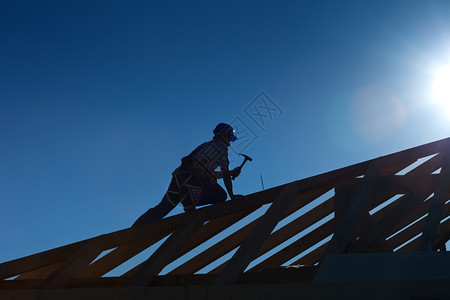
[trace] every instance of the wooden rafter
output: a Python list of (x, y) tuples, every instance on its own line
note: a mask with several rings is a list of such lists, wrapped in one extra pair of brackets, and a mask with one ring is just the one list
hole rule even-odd
[[(450, 215), (450, 203), (445, 204), (450, 197), (450, 139), (445, 139), (290, 183), (246, 196), (244, 201), (231, 201), (199, 209), (195, 212), (178, 215), (133, 228), (129, 228), (0, 264), (0, 289), (25, 288), (38, 290), (73, 287), (124, 287), (191, 284), (222, 285), (270, 282), (288, 282), (287, 270), (281, 266), (292, 260), (294, 265), (315, 265), (326, 255), (346, 252), (359, 253), (392, 251), (399, 252), (423, 250), (446, 251), (445, 244), (450, 239), (450, 219), (440, 221)], [(120, 277), (101, 277), (164, 238), (167, 238), (144, 262), (138, 263)], [(269, 207), (265, 213), (214, 244), (209, 241), (267, 203)], [(238, 249), (231, 258), (225, 260), (206, 274), (193, 275), (234, 249)], [(295, 278), (311, 282), (314, 269), (300, 268)], [(170, 263), (176, 264), (167, 275), (158, 275)], [(413, 168), (414, 162), (432, 156), (428, 160)], [(183, 260), (184, 254), (196, 252), (190, 259)], [(333, 189), (336, 195), (319, 198)], [(315, 206), (306, 211), (305, 206), (316, 200)], [(285, 224), (274, 232), (276, 225), (283, 219)], [(107, 249), (111, 252), (96, 260), (99, 255)], [(278, 246), (288, 241), (291, 242), (282, 248)], [(16, 280), (4, 280), (16, 276)], [(434, 173), (441, 168), (440, 174)]]

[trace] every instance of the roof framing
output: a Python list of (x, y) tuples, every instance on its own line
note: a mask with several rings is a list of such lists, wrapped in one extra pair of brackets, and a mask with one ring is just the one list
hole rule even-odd
[[(450, 268), (439, 268), (436, 261), (448, 261), (445, 244), (450, 238), (450, 205), (449, 201), (450, 173), (450, 138), (438, 141), (332, 171), (245, 196), (245, 201), (229, 201), (139, 226), (110, 233), (0, 264), (0, 296), (11, 295), (11, 291), (28, 290), (37, 293), (58, 289), (78, 290), (122, 288), (132, 290), (140, 287), (145, 289), (205, 285), (218, 292), (224, 285), (234, 292), (249, 283), (263, 285), (262, 290), (288, 283), (288, 289), (301, 286), (309, 290), (333, 281), (349, 270), (337, 268), (343, 263), (357, 270), (357, 261), (366, 261), (371, 255), (375, 255), (373, 268), (389, 262), (401, 269), (409, 254), (403, 252), (413, 252), (422, 264), (417, 270), (428, 270), (426, 266), (431, 264), (440, 275), (431, 279), (447, 284), (450, 279)], [(166, 238), (164, 242), (152, 252), (148, 258), (131, 267), (118, 277), (104, 277), (107, 273)], [(403, 277), (392, 277), (391, 281), (403, 280), (402, 287), (411, 280), (425, 281), (430, 279), (423, 276), (411, 279), (405, 271)], [(263, 205), (268, 207), (264, 214), (248, 222), (251, 214), (259, 210)], [(161, 271), (169, 265), (173, 267), (165, 275), (161, 275)], [(211, 265), (206, 275), (196, 273)], [(379, 277), (365, 280), (373, 282), (383, 281)], [(232, 231), (229, 235), (222, 235), (224, 230)], [(216, 237), (221, 237), (219, 241), (211, 242)], [(276, 226), (283, 220), (283, 226)], [(101, 256), (104, 251), (111, 252)]]

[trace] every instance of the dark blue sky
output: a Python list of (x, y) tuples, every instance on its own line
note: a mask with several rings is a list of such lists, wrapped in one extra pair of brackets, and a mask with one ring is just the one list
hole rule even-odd
[[(0, 4), (0, 227), (1, 246), (0, 262), (130, 226), (138, 216), (161, 199), (169, 182), (171, 171), (178, 166), (181, 157), (212, 136), (212, 129), (219, 122), (243, 123), (255, 139), (252, 143), (234, 146), (254, 157), (235, 184), (236, 193), (248, 194), (261, 189), (260, 174), (267, 188), (450, 136), (450, 122), (444, 108), (429, 100), (434, 69), (450, 63), (450, 1), (197, 1), (193, 3), (173, 1), (4, 1)], [(262, 90), (279, 109), (261, 128), (249, 113), (261, 100), (258, 96)], [(233, 166), (240, 162), (235, 156)]]

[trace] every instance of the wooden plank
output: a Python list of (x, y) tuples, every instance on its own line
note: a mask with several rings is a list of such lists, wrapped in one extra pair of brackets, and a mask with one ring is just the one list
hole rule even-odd
[[(90, 239), (85, 240), (57, 248), (14, 260), (6, 262), (0, 264), (0, 279), (8, 278), (19, 274), (37, 269), (63, 261), (69, 257), (86, 243), (99, 237), (95, 237)], [(113, 248), (137, 240), (155, 235), (159, 235), (161, 231), (170, 232), (180, 224), (190, 214), (181, 214), (132, 228), (128, 228), (107, 234), (102, 236), (105, 244), (105, 250)], [(198, 210), (205, 213), (208, 216), (208, 220), (234, 213), (250, 208), (254, 208), (274, 200), (283, 187), (282, 186), (270, 189), (247, 196), (244, 201), (229, 201), (211, 206), (202, 208)]]
[[(214, 220), (207, 223), (189, 240), (186, 243), (180, 251), (170, 260), (173, 261), (177, 259), (192, 249), (198, 245), (203, 241), (205, 241), (210, 237), (214, 236), (218, 232), (220, 232), (222, 228), (226, 228), (233, 224), (234, 222), (238, 221), (238, 215), (239, 219), (244, 217), (248, 215), (252, 211), (257, 210), (257, 207), (252, 209), (219, 218)], [(132, 276), (142, 267), (143, 263), (141, 263), (128, 271), (121, 276), (124, 277)], [(186, 272), (189, 273), (194, 273), (192, 272)]]
[[(223, 217), (212, 221), (204, 225), (183, 247), (177, 254), (169, 263), (177, 259), (198, 245), (202, 242), (205, 241), (219, 232), (233, 224), (239, 220), (247, 216), (251, 212), (248, 210), (245, 212), (241, 212), (228, 216)], [(121, 276), (125, 277), (134, 275), (138, 270), (142, 267), (143, 263), (141, 263)], [(170, 274), (177, 273), (174, 269)], [(186, 273), (192, 273), (195, 271), (191, 271)], [(257, 209), (251, 209), (252, 212)]]
[[(120, 246), (89, 266), (79, 277), (97, 277), (105, 274), (126, 261), (149, 247), (160, 240), (167, 235), (171, 233), (171, 228), (166, 228), (166, 230), (159, 230), (149, 238), (139, 240), (126, 244)], [(214, 235), (223, 228), (225, 228), (254, 211), (257, 207), (252, 208), (232, 214), (223, 216), (209, 222), (202, 227), (191, 240), (188, 241), (182, 250), (178, 253), (178, 257), (187, 252), (189, 248), (199, 244), (203, 240)], [(136, 269), (136, 270), (142, 266), (140, 264)], [(125, 275), (130, 275), (129, 273)]]
[[(403, 231), (395, 235), (387, 241), (395, 248), (405, 243), (412, 238), (422, 232), (423, 229), (426, 221), (426, 218), (425, 218), (418, 221)], [(444, 217), (446, 217), (450, 215), (450, 203), (449, 203), (445, 205), (444, 213)], [(436, 244), (441, 244), (446, 242), (448, 240), (442, 241), (437, 240)], [(422, 216), (426, 213), (425, 208), (428, 207), (424, 205), (424, 209), (422, 211)], [(435, 247), (436, 250), (440, 247)]]
[[(244, 217), (258, 208), (257, 206), (249, 209), (222, 217), (220, 217), (207, 223), (189, 240), (186, 243), (176, 256), (172, 258), (172, 261), (176, 259), (188, 251), (188, 249), (213, 236), (218, 232)], [(100, 276), (119, 264), (127, 260), (131, 255), (135, 255), (143, 250), (138, 241), (137, 245), (124, 245), (124, 250), (116, 254), (116, 250), (104, 257), (109, 261), (98, 260), (102, 265), (96, 265), (96, 261), (92, 265), (92, 269), (86, 270), (85, 274), (80, 275), (81, 278), (83, 275), (90, 276)], [(142, 267), (143, 263), (141, 263), (122, 275), (124, 277), (132, 276), (134, 274)], [(90, 274), (86, 271), (92, 271), (96, 272)], [(110, 254), (115, 256), (111, 257), (110, 258)]]
[(385, 176), (379, 177), (378, 182), (376, 188), (376, 193), (380, 193), (390, 192), (396, 194), (404, 194), (408, 193), (412, 190), (417, 190), (418, 186), (427, 188), (427, 190), (431, 187), (435, 187), (440, 175), (435, 174), (427, 174), (425, 175), (399, 175)]
[[(388, 171), (384, 170), (377, 181), (376, 190), (373, 194), (384, 194), (387, 192), (397, 194), (408, 193), (420, 186), (423, 191), (425, 185), (431, 193), (434, 185), (437, 180), (437, 175), (430, 174), (440, 167), (442, 160), (442, 155), (437, 155), (401, 176), (397, 175), (392, 175), (409, 165), (404, 165), (389, 169)], [(380, 230), (380, 226), (375, 225), (373, 218), (366, 212), (361, 222), (361, 230), (367, 232), (366, 237), (372, 237), (371, 241), (357, 240), (353, 239), (351, 247), (347, 250), (351, 252), (365, 252), (369, 250), (379, 252), (392, 251), (392, 249), (386, 241), (385, 236), (379, 235), (375, 236), (371, 233), (375, 231)], [(336, 223), (339, 224), (344, 216), (346, 207), (349, 206), (350, 198), (356, 188), (356, 183), (351, 185), (341, 186), (336, 188), (336, 209), (335, 213)], [(374, 201), (381, 203), (392, 198), (390, 196), (381, 201), (377, 196)], [(387, 207), (383, 208), (382, 213), (384, 213), (396, 205), (391, 204)], [(404, 197), (394, 203), (403, 201)], [(421, 175), (424, 173), (429, 175)], [(360, 247), (361, 243), (364, 247)]]
[(214, 282), (215, 285), (231, 284), (236, 283), (240, 276), (254, 257), (259, 249), (278, 223), (285, 215), (285, 214), (298, 194), (298, 187), (295, 183), (288, 186), (283, 190), (266, 212), (255, 227), (230, 260), (230, 261)]
[(445, 228), (443, 231), (438, 237), (436, 241), (434, 246), (434, 250), (440, 249), (438, 250), (442, 251), (447, 251), (446, 244), (450, 239), (450, 231), (446, 232), (445, 233)]
[[(78, 276), (80, 277), (100, 277), (113, 269), (149, 247), (167, 235), (165, 231), (161, 235), (152, 237), (151, 239), (144, 239), (120, 246), (100, 259), (93, 263)], [(211, 221), (207, 223), (188, 241), (174, 258), (175, 259), (186, 253), (206, 240), (210, 238), (219, 232), (245, 217), (257, 208), (253, 208), (244, 211), (228, 215)], [(142, 266), (140, 264), (136, 270)]]
[(432, 251), (440, 223), (443, 214), (444, 206), (449, 191), (450, 183), (450, 145), (449, 143), (444, 156), (444, 161), (439, 175), (439, 179), (434, 196), (430, 201), (430, 206), (428, 215), (426, 221), (425, 227), (422, 234), (418, 250), (421, 251)]
[[(308, 220), (311, 216), (320, 215), (325, 216), (325, 213), (321, 212), (323, 208), (323, 206), (327, 206), (329, 202), (324, 202), (324, 203), (312, 210), (306, 213), (295, 221), (292, 222), (283, 227), (288, 232), (291, 230), (295, 231), (295, 226), (300, 226), (298, 222), (304, 222)], [(300, 247), (296, 250), (294, 248), (288, 249), (289, 253), (286, 257), (282, 258), (278, 258), (284, 262), (306, 250), (308, 248)], [(388, 196), (377, 198), (370, 205), (370, 209), (374, 208), (392, 197), (394, 195), (388, 195)], [(228, 262), (225, 262), (220, 265), (214, 269), (209, 272), (211, 273), (218, 273), (222, 271), (225, 266)], [(277, 229), (268, 239), (265, 244), (268, 243), (272, 244), (276, 246), (285, 240), (279, 240), (278, 244), (268, 242), (272, 239), (272, 235), (275, 235), (278, 231)], [(317, 239), (314, 239), (314, 241), (318, 242), (326, 237), (319, 233)], [(269, 260), (269, 266), (263, 266), (266, 267), (274, 267), (278, 263), (276, 259), (272, 264)], [(306, 237), (306, 240), (310, 239), (310, 236), (314, 236), (314, 233), (311, 233), (311, 235)], [(258, 253), (258, 257), (263, 254), (260, 250), (260, 253)], [(308, 243), (307, 245), (313, 246), (315, 244)], [(304, 240), (300, 240), (299, 244), (303, 243)], [(324, 255), (321, 253), (319, 259)], [(374, 217), (378, 217), (378, 214), (375, 214)], [(262, 248), (267, 247), (264, 244)], [(318, 212), (314, 210), (318, 208)], [(306, 216), (306, 220), (302, 219)], [(330, 202), (333, 199), (329, 199)], [(321, 217), (317, 221), (323, 218)], [(255, 268), (250, 270), (256, 270)], [(293, 232), (296, 234), (297, 232)]]
[[(331, 213), (332, 213), (334, 205), (333, 201), (333, 196), (313, 209), (307, 212), (291, 222), (282, 227), (276, 231), (272, 233), (262, 246), (255, 257), (255, 259), (263, 255), (279, 245), (290, 238), (294, 236), (305, 229), (319, 221)], [(228, 261), (226, 261), (209, 272), (212, 273), (217, 273), (221, 272), (224, 268)]]
[[(351, 190), (345, 187), (340, 187), (336, 189), (336, 196), (335, 194), (336, 202), (335, 220), (336, 226), (335, 232), (337, 227), (342, 224), (345, 214), (347, 207), (349, 207), (352, 194)], [(357, 231), (359, 235), (362, 230), (362, 232), (367, 231), (374, 227), (375, 223), (371, 215), (367, 212), (365, 212), (361, 220), (361, 223)], [(373, 251), (377, 252), (392, 251), (386, 241), (387, 240), (379, 240), (373, 248)], [(355, 245), (356, 239), (350, 239), (349, 243), (344, 252), (359, 252)], [(397, 169), (393, 169), (392, 171), (397, 171)], [(374, 202), (375, 201), (379, 200), (374, 198)], [(379, 181), (377, 187), (377, 189), (379, 185)]]
[[(430, 194), (437, 179), (435, 175), (429, 174), (439, 168), (442, 161), (442, 155), (437, 155), (419, 166), (409, 171), (406, 175), (400, 176), (386, 176), (378, 178), (377, 189), (381, 190), (388, 185), (397, 187), (395, 189), (389, 188), (398, 192), (402, 190), (397, 190), (399, 186), (404, 186), (406, 192), (413, 191), (422, 196), (416, 197), (412, 195), (402, 197), (392, 204), (380, 211), (377, 215), (381, 213), (385, 214), (383, 218), (376, 223), (370, 218), (365, 218), (367, 222), (372, 223), (358, 239), (351, 242), (355, 248), (353, 252), (366, 252), (377, 244), (378, 251), (388, 251), (391, 249), (384, 239), (396, 231), (394, 231), (402, 221), (401, 215), (406, 215), (407, 218), (416, 211), (415, 206), (420, 204), (423, 199)], [(421, 175), (424, 173), (428, 175)]]
[[(393, 175), (411, 165), (411, 161), (408, 161), (403, 164), (396, 165), (395, 167), (387, 168), (380, 171), (380, 176), (377, 181), (376, 187), (374, 193), (375, 196), (373, 201), (374, 203), (373, 208), (392, 198), (391, 194), (397, 194), (409, 192), (404, 182), (399, 183), (396, 179), (400, 176)], [(348, 188), (342, 187), (335, 192), (338, 193), (342, 193), (340, 203), (340, 213), (337, 208), (335, 214), (336, 223), (340, 224), (345, 214), (345, 209), (349, 206), (351, 193)], [(371, 231), (376, 227), (374, 218), (367, 211), (362, 218), (358, 235), (365, 231)], [(392, 252), (393, 248), (391, 248), (385, 239), (380, 239), (377, 241), (372, 242), (371, 252)], [(362, 252), (356, 245), (358, 242), (355, 238), (350, 243), (345, 252)], [(381, 202), (377, 195), (382, 195), (386, 198)], [(407, 173), (417, 172), (418, 168), (416, 168)], [(409, 179), (413, 175), (407, 175)], [(404, 179), (405, 175), (400, 177)], [(387, 194), (390, 196), (385, 196)]]
[(253, 267), (249, 271), (260, 271), (267, 268), (275, 267), (280, 266), (289, 260), (300, 254), (332, 234), (334, 227), (334, 219), (331, 219), (317, 228), (313, 231), (307, 234), (298, 240), (287, 246), (263, 261)]
[(335, 255), (327, 255), (322, 262), (315, 278), (313, 282), (359, 282), (382, 281), (411, 280), (429, 280), (450, 279), (450, 253), (444, 252), (431, 252), (427, 253), (421, 252), (413, 252), (409, 253), (389, 253), (357, 254)]
[[(206, 266), (240, 245), (253, 229), (259, 221), (259, 217), (245, 226), (229, 236), (187, 261), (170, 272), (169, 273), (170, 275), (181, 274), (187, 274), (194, 273)], [(288, 210), (286, 216), (300, 209), (328, 191), (329, 187), (325, 187), (300, 194)]]
[(420, 197), (412, 195), (409, 195), (401, 200), (396, 201), (396, 205), (389, 211), (384, 213), (384, 216), (373, 226), (367, 231), (363, 233), (360, 237), (355, 243), (355, 245), (360, 252), (367, 252), (368, 250), (373, 244), (381, 239), (386, 239), (393, 230), (393, 228), (402, 221), (402, 218), (406, 218), (413, 213), (426, 197)]
[(341, 223), (338, 227), (330, 242), (327, 250), (327, 254), (340, 253), (344, 252), (350, 239), (355, 235), (364, 213), (368, 211), (373, 190), (376, 186), (378, 176), (380, 172), (377, 161), (374, 161), (369, 167), (353, 198), (350, 206), (348, 207)]
[(215, 244), (211, 246), (207, 249), (192, 258), (168, 273), (168, 274), (172, 275), (185, 274), (189, 274), (194, 273), (211, 263), (225, 254), (239, 246), (241, 244), (254, 228), (260, 219), (259, 217), (242, 228), (238, 230), (234, 233)]
[[(442, 156), (443, 155), (439, 154), (406, 173), (407, 176), (428, 175), (439, 169), (442, 164)], [(381, 195), (378, 190), (374, 200), (379, 203), (378, 205), (392, 198), (397, 193), (386, 193), (386, 195)], [(412, 191), (410, 190), (419, 192), (424, 189), (422, 188), (418, 190), (416, 188), (422, 185), (417, 185), (416, 187), (410, 186), (409, 190), (404, 194), (408, 194)], [(385, 207), (384, 209), (388, 209), (390, 207), (394, 207), (396, 202), (394, 202)], [(383, 178), (378, 178), (381, 179), (381, 185), (377, 185), (377, 189), (382, 189)], [(402, 196), (398, 201), (402, 199), (402, 198), (407, 196)]]
[(276, 247), (280, 244), (304, 230), (309, 227), (313, 225), (333, 212), (333, 197), (328, 200), (302, 215), (298, 218), (287, 224), (276, 231), (269, 236), (269, 237), (264, 243), (261, 248), (258, 252), (255, 258), (259, 257)]
[(139, 269), (141, 269), (145, 262), (145, 261), (141, 263), (140, 263), (120, 276), (121, 277), (130, 277), (134, 275)]
[(424, 157), (438, 153), (445, 149), (447, 144), (450, 140), (450, 138), (446, 138), (441, 140), (433, 142), (416, 147), (401, 151), (385, 156), (380, 157), (382, 164), (390, 164), (394, 166), (399, 164), (400, 162), (411, 161), (417, 160)]
[(169, 234), (183, 219), (186, 215), (180, 215), (147, 224), (134, 228), (125, 229), (108, 234), (74, 243), (21, 258), (6, 262), (0, 264), (0, 279), (4, 279), (16, 275), (31, 271), (50, 265), (61, 262), (67, 259), (87, 243), (96, 239), (100, 239), (104, 240), (105, 250), (113, 248), (122, 243), (130, 242), (136, 239), (140, 239), (155, 234), (159, 234), (160, 231), (168, 231)]
[(422, 219), (409, 227), (405, 230), (389, 239), (388, 240), (389, 243), (394, 249), (405, 243), (412, 238), (422, 232), (423, 228), (425, 224), (425, 219)]
[[(435, 244), (434, 243), (433, 250), (438, 250), (439, 243), (444, 237), (449, 236), (448, 235), (450, 231), (450, 219), (441, 223), (439, 229)], [(396, 250), (398, 251), (395, 252), (406, 252), (417, 251), (420, 241), (420, 236), (413, 239), (407, 244)]]
[(161, 236), (154, 236), (149, 239), (143, 239), (139, 240), (126, 244), (120, 246), (98, 260), (94, 262), (81, 272), (77, 277), (98, 277), (102, 276), (128, 260), (146, 249), (158, 241), (166, 235)]
[(321, 260), (325, 253), (328, 243), (325, 243), (319, 247), (302, 257), (293, 263), (291, 264), (296, 265), (313, 265), (317, 263)]
[[(371, 230), (375, 226), (376, 222), (380, 219), (380, 215), (381, 215), (387, 210), (396, 205), (396, 200), (372, 215), (366, 212), (363, 217), (357, 233), (358, 238), (363, 232)], [(373, 200), (370, 204), (369, 210), (373, 209), (386, 201), (391, 199), (395, 195), (390, 193), (375, 196)], [(372, 247), (371, 251), (375, 252), (379, 252), (392, 251), (392, 246), (391, 248), (384, 238), (378, 242), (374, 242), (374, 246)], [(353, 239), (349, 241), (349, 245), (345, 251), (346, 252), (352, 253), (361, 251), (357, 247), (357, 241), (354, 237)]]
[[(398, 227), (393, 230), (393, 234), (394, 233), (407, 226), (410, 225), (409, 227), (402, 231), (394, 235), (388, 239), (389, 244), (394, 248), (398, 247), (420, 233), (421, 233), (424, 227), (426, 219), (424, 218), (418, 221), (417, 220), (422, 217), (426, 214), (429, 206), (429, 200), (419, 205), (415, 212), (409, 217), (401, 222)], [(445, 205), (444, 213), (444, 217), (450, 216), (450, 203)], [(415, 224), (409, 225), (414, 222)]]
[(64, 288), (68, 283), (70, 279), (74, 277), (79, 273), (100, 254), (103, 250), (104, 244), (102, 238), (96, 239), (88, 243), (75, 253), (65, 262), (57, 269), (52, 273), (40, 284), (39, 288), (51, 289), (58, 288)]
[(342, 226), (342, 222), (343, 222), (346, 211), (350, 204), (351, 198), (353, 194), (354, 193), (350, 190), (349, 190), (348, 186), (340, 186), (335, 188), (335, 194), (334, 198), (335, 202), (335, 232), (337, 231), (338, 227), (338, 226)]
[(327, 299), (366, 300), (379, 300), (380, 296), (384, 300), (423, 299), (450, 299), (449, 280), (422, 280), (410, 281), (406, 280), (392, 281), (362, 282), (316, 283), (306, 282), (282, 283), (267, 283), (241, 284), (226, 286), (214, 286), (205, 284), (181, 286), (171, 286), (132, 288), (79, 288), (55, 290), (8, 290), (0, 291), (0, 299), (5, 300), (30, 299), (58, 299), (73, 300), (77, 299), (90, 300), (130, 300), (167, 299), (167, 300), (190, 299), (214, 300), (235, 299), (258, 300), (284, 299), (321, 300)]
[(189, 240), (177, 254), (175, 260), (193, 249), (222, 231), (236, 223), (255, 211), (257, 209), (255, 208), (240, 212), (239, 212), (213, 220), (203, 225), (201, 229)]
[(23, 273), (15, 279), (13, 280), (19, 280), (38, 279), (42, 279), (46, 278), (63, 264), (61, 263), (57, 263), (55, 264), (49, 265), (35, 270)]
[[(293, 267), (291, 268), (277, 268), (260, 272), (244, 273), (238, 284), (254, 284), (263, 283), (267, 284), (271, 283), (308, 282), (312, 281), (318, 267)], [(150, 286), (154, 287), (175, 286), (202, 285), (211, 285), (217, 276), (216, 274), (195, 274), (191, 275), (170, 275), (156, 276)], [(109, 288), (121, 288), (128, 278), (106, 277), (101, 278), (74, 278), (70, 280), (67, 289), (94, 288), (102, 289)], [(19, 290), (32, 289), (40, 284), (43, 280), (21, 280), (20, 282), (9, 280), (0, 282), (0, 290)]]
[[(76, 251), (80, 249), (84, 244), (98, 238), (95, 237), (90, 239), (85, 240), (57, 248), (14, 260), (6, 262), (0, 264), (0, 280), (4, 279), (26, 272), (34, 270), (66, 260)], [(189, 214), (181, 214), (132, 228), (128, 228), (107, 234), (102, 236), (106, 250), (137, 240), (158, 235), (165, 231), (168, 234), (178, 226)], [(277, 194), (281, 191), (282, 187), (275, 187), (277, 188), (268, 189), (266, 193), (257, 193), (247, 196), (244, 201), (229, 201), (211, 206), (202, 208), (198, 210), (208, 216), (208, 220), (234, 213), (250, 208), (256, 208), (265, 203), (271, 202)]]
[[(442, 155), (440, 154), (413, 169), (403, 176), (406, 180), (401, 179), (397, 176), (391, 178), (400, 184), (408, 185), (408, 190), (414, 192), (421, 196), (414, 198), (411, 203), (411, 196), (406, 194), (381, 210), (374, 215), (376, 222), (375, 226), (370, 230), (362, 235), (356, 243), (359, 252), (366, 252), (370, 247), (370, 245), (375, 243), (379, 239), (388, 237), (415, 220), (424, 214), (423, 209), (429, 205), (428, 201), (424, 203), (420, 200), (425, 198), (432, 193), (436, 179), (431, 173), (437, 170), (442, 163)], [(391, 242), (388, 243), (394, 248), (397, 246)], [(405, 217), (400, 218), (401, 214)], [(426, 176), (424, 179), (422, 176)]]
[[(386, 240), (386, 237), (380, 237), (380, 238), (373, 240), (370, 244), (366, 251), (369, 252), (392, 252), (393, 248), (389, 246)], [(368, 232), (376, 229), (376, 224), (373, 217), (367, 211), (362, 219), (360, 228), (360, 232)], [(362, 251), (357, 247), (360, 238), (358, 239), (354, 239), (349, 242), (349, 247), (346, 252), (351, 253), (357, 253)]]
[[(393, 231), (397, 233), (391, 237), (387, 240), (388, 242), (394, 249), (407, 241), (422, 231), (425, 223), (425, 219), (417, 221), (417, 219), (425, 215), (429, 204), (428, 200), (420, 205), (416, 210), (414, 214), (411, 214), (411, 216), (401, 222), (398, 227), (396, 227)], [(407, 226), (410, 226), (401, 232), (397, 232)], [(418, 222), (411, 225), (409, 225), (416, 221)]]
[[(362, 234), (356, 244), (359, 251), (363, 252), (368, 250), (371, 244), (373, 244), (377, 239), (389, 237), (415, 221), (424, 215), (429, 205), (429, 200), (424, 202), (420, 201), (416, 201), (415, 203), (407, 201), (411, 195), (405, 195), (403, 196), (373, 215), (375, 222), (375, 228)], [(414, 236), (411, 232), (412, 229), (408, 228), (408, 229), (394, 236), (394, 239), (389, 239), (388, 243), (393, 250), (395, 248), (400, 245), (396, 242), (397, 238), (408, 240)], [(421, 192), (425, 193), (429, 192), (431, 195), (431, 188), (428, 192), (423, 190)], [(423, 225), (424, 220), (423, 220), (418, 222)], [(417, 226), (424, 226), (422, 225), (413, 225), (415, 229)], [(405, 214), (403, 218), (398, 217), (403, 214)], [(427, 197), (422, 196), (422, 199)]]
[[(63, 261), (69, 257), (90, 239), (61, 247), (0, 264), (0, 279), (3, 279), (40, 268)], [(151, 236), (156, 231), (161, 230), (165, 227), (176, 227), (185, 219), (185, 214), (181, 214), (135, 228), (121, 230), (105, 235), (105, 249), (111, 249), (130, 242)], [(363, 174), (364, 171), (373, 160), (371, 160), (322, 174), (314, 176), (298, 181), (300, 191), (305, 191), (317, 188), (326, 185), (335, 185)], [(285, 185), (252, 194), (247, 196), (244, 202), (227, 201), (221, 205), (215, 205), (201, 209), (209, 212), (211, 219), (240, 211), (243, 209), (269, 203), (274, 199), (285, 186)], [(440, 151), (449, 139), (445, 139), (431, 143), (395, 153), (379, 158), (382, 169), (387, 169), (397, 165), (423, 157)]]
[(72, 254), (78, 250), (83, 246), (85, 242), (81, 242), (69, 245), (51, 250), (28, 256), (23, 258), (17, 259), (0, 264), (0, 280), (4, 279), (27, 272), (42, 268), (56, 263), (61, 262), (69, 258)]
[(206, 215), (203, 213), (194, 211), (188, 219), (178, 228), (172, 234), (144, 263), (140, 269), (128, 280), (125, 286), (147, 286), (152, 280), (170, 261), (182, 247), (197, 231), (204, 223), (206, 219)]

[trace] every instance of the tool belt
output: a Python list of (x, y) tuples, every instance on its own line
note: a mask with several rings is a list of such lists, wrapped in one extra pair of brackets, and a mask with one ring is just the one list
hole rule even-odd
[(205, 176), (211, 179), (212, 181), (217, 182), (217, 179), (213, 173), (207, 169), (204, 165), (197, 161), (192, 159), (188, 166), (184, 161), (181, 166), (174, 170), (172, 174), (174, 176), (183, 172), (187, 172), (192, 174), (196, 176)]
[(182, 158), (181, 161), (182, 161), (181, 166), (177, 169), (175, 170), (173, 174), (176, 172), (188, 172), (196, 176), (206, 176), (208, 177), (215, 182), (217, 182), (217, 178), (216, 177), (202, 162), (197, 160), (194, 158), (196, 154), (197, 153), (208, 144), (212, 142), (208, 142), (203, 144), (198, 147), (192, 152), (187, 156)]

